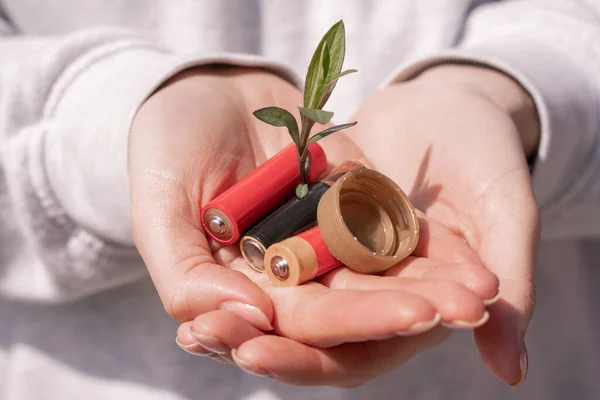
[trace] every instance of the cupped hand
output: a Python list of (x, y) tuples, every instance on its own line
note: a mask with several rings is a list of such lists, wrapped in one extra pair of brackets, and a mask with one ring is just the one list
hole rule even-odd
[[(377, 169), (391, 177), (404, 188), (410, 188), (410, 196), (417, 207), (425, 212), (431, 224), (440, 224), (444, 229), (430, 238), (417, 253), (444, 263), (460, 263), (460, 272), (451, 276), (450, 267), (447, 271), (450, 280), (473, 288), (472, 279), (485, 267), (500, 279), (500, 300), (490, 307), (490, 322), (475, 331), (476, 340), (485, 364), (498, 378), (514, 386), (524, 379), (527, 368), (527, 354), (524, 342), (525, 332), (534, 307), (534, 261), (538, 240), (538, 213), (530, 182), (530, 173), (526, 157), (533, 155), (538, 134), (537, 119), (533, 103), (523, 89), (509, 78), (495, 71), (471, 67), (449, 66), (434, 68), (415, 80), (391, 86), (373, 96), (354, 117), (359, 123), (350, 135)], [(421, 277), (399, 266), (387, 272), (399, 276)], [(466, 243), (471, 250), (456, 251), (460, 243)], [(428, 268), (422, 268), (423, 274), (432, 273)]]
[[(498, 285), (493, 275), (484, 270), (474, 276), (477, 287), (474, 292), (458, 284), (440, 278), (448, 273), (439, 260), (415, 257), (405, 263), (406, 277), (360, 275), (341, 268), (312, 283), (293, 288), (274, 288), (267, 276), (250, 269), (240, 256), (237, 246), (220, 246), (207, 238), (201, 227), (200, 212), (202, 206), (291, 142), (285, 131), (264, 124), (251, 116), (254, 110), (267, 106), (279, 106), (294, 112), (302, 101), (302, 93), (281, 78), (262, 70), (214, 67), (188, 71), (169, 81), (145, 102), (137, 114), (132, 128), (130, 146), (130, 171), (133, 233), (136, 244), (146, 264), (167, 312), (182, 324), (177, 336), (180, 346), (190, 352), (233, 361), (250, 371), (254, 365), (280, 380), (298, 384), (358, 384), (390, 369), (441, 339), (448, 333), (442, 328), (434, 329), (440, 321), (459, 328), (480, 326), (487, 318), (482, 298), (492, 298)], [(349, 158), (360, 159), (362, 154), (343, 133), (339, 133), (321, 142), (332, 165)], [(423, 268), (433, 271), (427, 280), (420, 277)], [(432, 331), (410, 339), (403, 336)], [(429, 224), (431, 232), (444, 228)], [(281, 363), (281, 354), (286, 354), (286, 363)], [(432, 233), (430, 243), (437, 241)]]

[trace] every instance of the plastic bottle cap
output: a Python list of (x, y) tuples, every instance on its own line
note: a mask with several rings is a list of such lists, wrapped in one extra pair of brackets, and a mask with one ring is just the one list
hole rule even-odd
[(363, 168), (348, 172), (341, 178), (324, 194), (319, 203), (317, 214), (318, 224), (323, 238), (332, 254), (345, 265), (359, 272), (372, 274), (384, 271), (410, 255), (417, 245), (419, 234), (419, 226), (415, 208), (406, 195), (391, 179), (374, 170)]

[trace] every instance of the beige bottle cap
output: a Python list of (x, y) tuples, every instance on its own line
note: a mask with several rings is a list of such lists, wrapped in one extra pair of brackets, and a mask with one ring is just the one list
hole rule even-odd
[(272, 245), (266, 250), (264, 261), (265, 271), (274, 285), (282, 287), (296, 286), (314, 278), (317, 271), (318, 263), (316, 253), (310, 244), (305, 240), (296, 236)]
[(341, 178), (324, 194), (319, 203), (317, 213), (318, 224), (323, 238), (334, 257), (350, 268), (359, 272), (372, 274), (381, 272), (393, 266), (412, 253), (417, 244), (419, 236), (418, 218), (414, 207), (407, 196), (391, 179), (374, 170), (363, 168), (348, 172)]

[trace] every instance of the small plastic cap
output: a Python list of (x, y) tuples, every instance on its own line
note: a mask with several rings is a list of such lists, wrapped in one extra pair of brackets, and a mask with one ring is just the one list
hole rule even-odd
[(241, 239), (240, 244), (240, 249), (242, 254), (244, 258), (251, 267), (257, 271), (262, 272), (265, 270), (264, 257), (266, 250), (263, 244), (253, 237), (249, 236), (246, 236)]
[(350, 171), (342, 177), (324, 194), (319, 203), (317, 214), (318, 224), (323, 238), (333, 256), (350, 268), (362, 273), (374, 274), (384, 271), (410, 255), (417, 245), (419, 234), (418, 218), (414, 207), (406, 195), (391, 179), (374, 170), (364, 168)]
[(284, 287), (297, 286), (314, 278), (317, 270), (318, 264), (316, 253), (310, 244), (304, 239), (297, 237), (292, 237), (281, 242), (274, 244), (267, 249), (264, 260), (265, 271), (274, 285)]

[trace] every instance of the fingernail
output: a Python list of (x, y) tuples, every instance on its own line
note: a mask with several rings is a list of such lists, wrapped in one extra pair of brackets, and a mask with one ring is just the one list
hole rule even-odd
[(495, 296), (489, 299), (483, 300), (483, 304), (487, 306), (488, 306), (497, 302), (500, 298), (500, 292), (498, 292)]
[(449, 328), (460, 329), (472, 329), (480, 327), (486, 323), (489, 319), (490, 315), (488, 311), (485, 311), (481, 319), (473, 322), (469, 321), (455, 320), (446, 322), (442, 322), (442, 325)]
[(252, 324), (259, 329), (265, 331), (269, 331), (273, 329), (273, 328), (269, 320), (263, 312), (258, 308), (254, 306), (236, 301), (228, 301), (221, 303), (220, 308), (221, 309), (229, 311), (239, 316)]
[(219, 355), (218, 356), (220, 357), (231, 365), (235, 365), (235, 363), (230, 353), (229, 354)]
[(407, 336), (416, 334), (424, 332), (429, 330), (436, 326), (441, 320), (441, 313), (436, 313), (433, 319), (429, 321), (421, 321), (414, 324), (406, 331), (398, 331), (396, 336)]
[(208, 335), (201, 334), (191, 331), (191, 335), (197, 340), (199, 345), (212, 352), (218, 354), (228, 354), (231, 350), (229, 347), (216, 337)]
[(236, 349), (231, 352), (232, 357), (238, 367), (239, 367), (243, 370), (251, 374), (262, 377), (268, 376), (268, 372), (257, 366), (249, 362), (238, 357)]
[(511, 384), (511, 387), (515, 389), (523, 383), (526, 378), (528, 370), (528, 356), (526, 346), (524, 340), (521, 340), (521, 344), (519, 352), (519, 366), (521, 375), (519, 380), (515, 383)]
[(224, 355), (214, 354), (211, 356), (209, 356), (209, 358), (220, 363), (228, 365), (235, 365), (234, 361), (232, 360), (230, 356)]
[(199, 344), (195, 343), (189, 345), (185, 345), (183, 344), (176, 338), (175, 340), (177, 345), (183, 350), (190, 354), (197, 356), (212, 356), (214, 353), (206, 349)]

